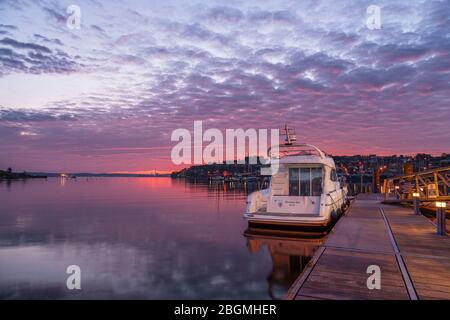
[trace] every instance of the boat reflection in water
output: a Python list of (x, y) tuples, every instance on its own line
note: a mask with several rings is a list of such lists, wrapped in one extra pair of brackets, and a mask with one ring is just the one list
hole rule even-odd
[(325, 233), (315, 232), (285, 231), (253, 227), (251, 226), (243, 233), (247, 240), (247, 245), (251, 253), (255, 254), (266, 247), (270, 254), (272, 261), (272, 269), (267, 278), (269, 296), (273, 299), (283, 299), (289, 288), (293, 283), (305, 269), (317, 248), (324, 242)]

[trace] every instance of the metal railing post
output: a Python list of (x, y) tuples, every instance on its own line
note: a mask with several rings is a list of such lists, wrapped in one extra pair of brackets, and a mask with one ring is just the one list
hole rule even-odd
[(388, 181), (386, 178), (383, 183), (383, 189), (384, 197), (384, 201), (386, 201), (388, 197)]
[(419, 197), (414, 197), (413, 201), (414, 203), (414, 212), (416, 215), (420, 215), (421, 214), (420, 211), (420, 202)]
[(445, 211), (446, 203), (444, 202), (436, 202), (436, 206), (437, 230), (437, 234), (440, 235), (446, 235), (446, 215)]

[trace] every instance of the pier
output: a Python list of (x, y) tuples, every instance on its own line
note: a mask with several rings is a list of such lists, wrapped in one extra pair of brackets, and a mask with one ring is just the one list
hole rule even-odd
[[(285, 298), (290, 300), (371, 299), (423, 300), (432, 299), (450, 299), (450, 239), (448, 235), (437, 235), (436, 225), (423, 215), (415, 215), (413, 209), (381, 203), (384, 197), (380, 194), (359, 194), (343, 217), (338, 221), (323, 244), (317, 250), (303, 273), (294, 282)], [(380, 289), (369, 289), (367, 283), (369, 276), (368, 267), (373, 265), (380, 267)]]

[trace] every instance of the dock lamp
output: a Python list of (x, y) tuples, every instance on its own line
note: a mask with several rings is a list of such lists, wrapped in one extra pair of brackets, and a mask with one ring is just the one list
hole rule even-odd
[(437, 212), (436, 210), (437, 224), (437, 234), (440, 235), (446, 235), (446, 213), (445, 215), (446, 202), (441, 202), (437, 201), (436, 204)]
[(413, 192), (413, 200), (414, 208), (414, 212), (416, 215), (420, 215), (420, 208), (419, 210), (420, 203), (419, 196), (420, 198), (420, 193), (415, 192), (414, 194)]

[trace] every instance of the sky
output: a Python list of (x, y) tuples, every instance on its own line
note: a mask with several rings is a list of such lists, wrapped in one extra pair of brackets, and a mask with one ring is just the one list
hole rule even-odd
[[(450, 1), (330, 1), (313, 0), (309, 1), (110, 1), (46, 1), (0, 0), (0, 168), (12, 167), (16, 171), (125, 172), (179, 169), (170, 160), (171, 149), (176, 143), (171, 141), (171, 133), (178, 128), (193, 130), (193, 121), (202, 120), (204, 129), (279, 128), (286, 122), (297, 130), (297, 140), (315, 144), (329, 153), (340, 155), (363, 154), (402, 154), (450, 152)], [(369, 28), (367, 8), (372, 5), (380, 7), (380, 28)], [(73, 12), (66, 9), (72, 5), (79, 6), (80, 28), (68, 28), (67, 20), (73, 22)]]

